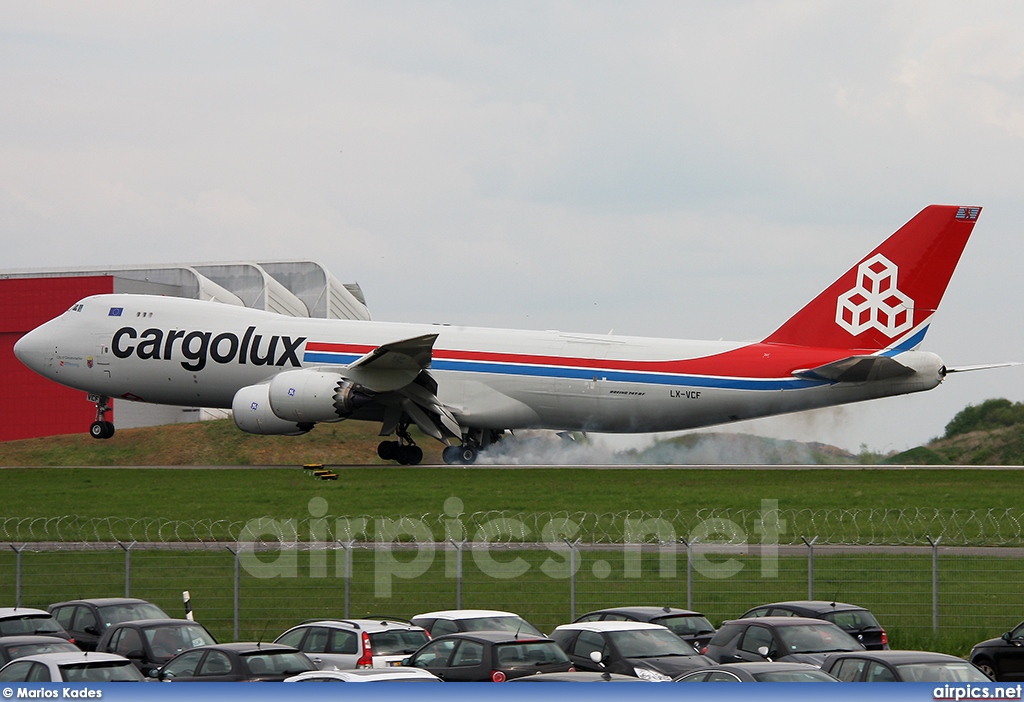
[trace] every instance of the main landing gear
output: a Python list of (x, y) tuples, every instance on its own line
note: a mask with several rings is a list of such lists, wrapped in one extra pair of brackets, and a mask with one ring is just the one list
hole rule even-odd
[(96, 404), (96, 419), (91, 425), (89, 431), (90, 435), (96, 439), (109, 439), (115, 434), (115, 428), (113, 423), (105, 420), (105, 414), (112, 410), (108, 403), (110, 397), (90, 395), (88, 399)]
[(408, 424), (400, 424), (396, 432), (400, 441), (383, 441), (378, 445), (377, 454), (383, 460), (394, 460), (403, 465), (418, 465), (423, 459), (423, 450), (417, 446), (408, 432)]
[(473, 464), (476, 460), (479, 454), (479, 449), (470, 445), (463, 445), (459, 446), (448, 446), (443, 450), (442, 457), (446, 464), (453, 465), (457, 465), (462, 464), (466, 465)]

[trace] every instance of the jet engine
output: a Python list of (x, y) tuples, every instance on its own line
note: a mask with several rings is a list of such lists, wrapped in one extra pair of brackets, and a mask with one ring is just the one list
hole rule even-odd
[(313, 428), (313, 422), (304, 422), (288, 421), (280, 418), (273, 413), (269, 399), (269, 383), (242, 387), (234, 396), (232, 406), (234, 420), (239, 429), (248, 433), (267, 435), (301, 435)]
[(279, 373), (269, 382), (269, 402), (274, 414), (283, 420), (302, 423), (307, 422), (336, 421), (347, 417), (357, 410), (373, 401), (375, 393), (337, 373), (304, 369)]

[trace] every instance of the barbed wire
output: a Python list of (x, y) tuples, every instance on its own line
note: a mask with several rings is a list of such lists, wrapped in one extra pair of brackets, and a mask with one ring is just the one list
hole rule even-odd
[(325, 516), (321, 518), (286, 518), (262, 517), (244, 521), (223, 519), (176, 520), (161, 518), (89, 517), (74, 515), (47, 517), (0, 517), (0, 541), (15, 543), (41, 542), (87, 544), (145, 543), (150, 544), (206, 544), (248, 542), (282, 545), (311, 542), (373, 543), (470, 541), (476, 543), (505, 544), (561, 542), (563, 537), (589, 544), (654, 544), (685, 541), (732, 544), (773, 542), (782, 545), (798, 545), (816, 536), (819, 545), (888, 546), (922, 545), (940, 539), (943, 546), (1024, 546), (1024, 509), (865, 509), (786, 510), (720, 509), (606, 512), (550, 512), (524, 513), (485, 511), (457, 515), (437, 514), (386, 516)]

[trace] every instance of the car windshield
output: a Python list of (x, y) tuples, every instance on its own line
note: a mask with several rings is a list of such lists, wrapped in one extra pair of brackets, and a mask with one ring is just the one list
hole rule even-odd
[(824, 623), (818, 624), (805, 624), (790, 626), (780, 626), (775, 629), (784, 646), (784, 654), (807, 653), (838, 651), (854, 651), (863, 650), (862, 646), (850, 636), (833, 624)]
[(252, 676), (263, 676), (294, 675), (309, 670), (316, 670), (315, 666), (305, 655), (296, 652), (282, 651), (265, 651), (257, 653), (245, 654), (241, 657)]
[(108, 682), (143, 681), (144, 678), (135, 666), (128, 661), (104, 661), (87, 663), (69, 664), (60, 666), (62, 677), (65, 682)]
[(517, 632), (527, 636), (544, 636), (540, 631), (518, 616), (490, 616), (473, 618), (462, 620), (464, 626), (467, 631), (480, 631), (491, 630)]
[(821, 616), (822, 619), (832, 622), (841, 628), (847, 631), (858, 631), (870, 628), (880, 628), (880, 625), (872, 613), (866, 610), (847, 610), (841, 611), (829, 612)]
[(98, 608), (101, 620), (106, 627), (116, 623), (149, 619), (164, 619), (169, 618), (165, 612), (155, 605), (148, 603), (131, 603), (103, 606)]
[(504, 669), (524, 667), (533, 667), (554, 664), (569, 663), (569, 659), (563, 650), (553, 641), (528, 641), (516, 643), (498, 644), (494, 652), (497, 667)]
[(406, 630), (399, 629), (373, 633), (369, 634), (373, 655), (385, 656), (390, 655), (411, 654), (428, 642), (429, 638), (424, 630)]
[(896, 665), (904, 682), (974, 682), (987, 683), (991, 681), (985, 674), (968, 662), (943, 662), (939, 663), (916, 663)]
[(44, 634), (63, 634), (62, 627), (48, 614), (39, 614), (7, 618), (0, 621), (0, 635), (6, 636), (11, 635)]
[(199, 646), (217, 643), (213, 638), (202, 626), (194, 625), (170, 625), (149, 627), (144, 629), (146, 639), (153, 656), (158, 659), (169, 659), (181, 652)]
[(697, 655), (693, 647), (680, 639), (676, 634), (662, 628), (609, 631), (608, 636), (623, 657), (630, 658), (643, 658), (667, 656), (692, 656)]
[(651, 623), (658, 624), (667, 627), (671, 631), (678, 636), (690, 636), (708, 633), (714, 633), (715, 629), (707, 619), (702, 616), (686, 615), (676, 615), (674, 616), (668, 616), (652, 619)]
[(787, 671), (770, 671), (758, 673), (754, 673), (753, 677), (760, 682), (836, 682), (832, 676), (818, 670), (789, 670)]
[(10, 660), (26, 656), (40, 654), (60, 652), (75, 652), (81, 650), (76, 646), (65, 639), (52, 638), (52, 642), (40, 643), (29, 643), (6, 646), (6, 652)]

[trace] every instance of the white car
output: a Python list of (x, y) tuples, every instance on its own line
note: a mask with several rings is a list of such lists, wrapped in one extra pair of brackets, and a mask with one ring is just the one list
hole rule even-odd
[(434, 638), (442, 635), (468, 631), (497, 631), (516, 632), (529, 636), (542, 637), (546, 636), (535, 627), (515, 613), (495, 610), (462, 609), (431, 612), (418, 615), (412, 618), (412, 623), (422, 627)]
[(0, 683), (37, 682), (51, 682), (96, 683), (134, 681), (146, 681), (142, 675), (129, 659), (115, 654), (90, 652), (61, 652), (27, 656), (12, 661), (0, 669)]
[(0, 607), (0, 636), (35, 635), (43, 635), (59, 637), (71, 641), (71, 637), (49, 612), (39, 609), (24, 607)]
[(341, 669), (385, 668), (400, 666), (403, 660), (429, 641), (429, 636), (423, 628), (402, 620), (388, 619), (326, 619), (307, 621), (286, 631), (276, 639), (275, 643), (291, 646), (305, 653), (320, 670)]
[(442, 682), (438, 677), (423, 669), (408, 667), (392, 667), (383, 669), (329, 670), (308, 671), (286, 679), (283, 682)]

